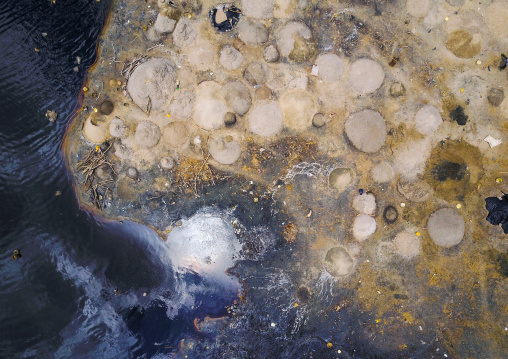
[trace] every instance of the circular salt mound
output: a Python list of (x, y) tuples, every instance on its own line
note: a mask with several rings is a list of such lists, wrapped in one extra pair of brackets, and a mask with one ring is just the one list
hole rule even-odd
[(406, 7), (408, 13), (412, 16), (418, 18), (426, 16), (430, 9), (430, 0), (407, 0)]
[(265, 26), (261, 23), (255, 22), (245, 17), (240, 21), (237, 28), (238, 30), (238, 36), (244, 43), (255, 46), (263, 44), (267, 41), (269, 36), (268, 31)]
[(161, 132), (159, 127), (151, 121), (146, 120), (140, 122), (137, 126), (134, 136), (135, 141), (140, 148), (149, 148), (153, 147), (158, 144), (161, 136)]
[(311, 95), (307, 92), (299, 89), (300, 90), (288, 91), (283, 95), (280, 101), (280, 106), (283, 114), (284, 122), (290, 128), (297, 130), (304, 130), (312, 125), (312, 119), (317, 110), (317, 107)]
[(194, 105), (193, 118), (194, 121), (198, 126), (207, 130), (219, 129), (223, 124), (223, 118), (227, 111), (227, 106), (223, 103), (221, 85), (211, 81), (206, 81), (199, 84), (196, 93), (196, 100)]
[(176, 74), (176, 68), (170, 60), (162, 58), (151, 58), (135, 68), (127, 83), (127, 89), (134, 102), (142, 109), (147, 109), (150, 100), (152, 109), (157, 109), (163, 106), (173, 93), (175, 88)]
[(442, 247), (449, 248), (460, 243), (465, 233), (465, 223), (462, 215), (452, 208), (445, 208), (435, 211), (429, 218), (427, 226), (429, 234), (434, 243)]
[(232, 46), (226, 46), (222, 48), (220, 54), (219, 63), (227, 70), (233, 71), (240, 67), (243, 61), (243, 56), (237, 49)]
[(241, 147), (239, 143), (232, 138), (232, 136), (223, 136), (211, 140), (209, 146), (209, 151), (213, 158), (218, 162), (225, 165), (229, 165), (234, 163), (240, 158), (241, 152)]
[(225, 100), (229, 107), (237, 114), (241, 116), (248, 112), (251, 106), (252, 102), (251, 96), (248, 87), (238, 80), (234, 80), (227, 83), (223, 88), (223, 92)]
[(329, 174), (329, 184), (332, 188), (341, 192), (345, 190), (349, 186), (353, 180), (354, 176), (352, 170), (348, 168), (336, 168)]
[(421, 251), (421, 244), (419, 239), (414, 232), (412, 234), (408, 231), (400, 231), (396, 236), (393, 241), (394, 247), (397, 253), (401, 256), (405, 258), (410, 259), (415, 257), (419, 255)]
[(325, 268), (330, 275), (337, 277), (348, 275), (352, 270), (354, 265), (354, 261), (352, 257), (345, 248), (341, 247), (334, 247), (329, 250), (326, 255), (324, 262)]
[(188, 120), (191, 118), (195, 100), (197, 96), (193, 92), (185, 91), (179, 91), (174, 97), (170, 104), (169, 109), (171, 116), (180, 119), (184, 120)]
[(268, 104), (259, 105), (255, 107), (250, 111), (249, 118), (249, 127), (250, 131), (262, 137), (269, 137), (273, 136), (281, 131), (283, 122), (283, 116), (281, 110), (276, 102), (272, 102)]
[(110, 133), (112, 136), (120, 138), (125, 136), (127, 132), (127, 127), (123, 121), (120, 118), (116, 118), (111, 121), (109, 128)]
[(84, 135), (90, 142), (98, 144), (104, 142), (108, 137), (108, 128), (106, 124), (102, 124), (96, 123), (89, 117), (85, 121), (83, 128)]
[(258, 0), (254, 1), (250, 0), (241, 0), (241, 8), (244, 14), (249, 17), (260, 19), (270, 19), (273, 17), (274, 7), (274, 0)]
[(310, 40), (312, 37), (312, 33), (309, 27), (303, 23), (295, 21), (290, 21), (282, 28), (279, 34), (278, 45), (281, 53), (285, 56), (289, 56), (294, 49), (295, 45), (295, 37), (300, 37), (306, 40)]
[(348, 138), (357, 149), (363, 152), (370, 153), (377, 152), (384, 144), (386, 137), (386, 127), (384, 118), (376, 111), (366, 109), (352, 114), (351, 113), (345, 124), (345, 131)]
[(372, 60), (363, 58), (355, 61), (351, 66), (349, 70), (349, 81), (352, 88), (362, 94), (369, 94), (377, 90), (382, 84), (384, 80), (384, 71), (380, 64)]
[(376, 209), (376, 201), (375, 196), (371, 193), (366, 193), (368, 194), (358, 195), (353, 199), (353, 203), (352, 205), (354, 209), (358, 212), (362, 214), (373, 215)]
[(344, 69), (344, 63), (337, 55), (333, 54), (322, 54), (316, 59), (315, 63), (319, 68), (318, 76), (326, 82), (335, 82), (339, 81), (343, 73)]
[(416, 113), (415, 120), (415, 126), (418, 132), (425, 135), (429, 135), (433, 133), (437, 130), (439, 126), (442, 122), (442, 119), (438, 109), (434, 106), (430, 105), (425, 105)]
[(378, 183), (384, 183), (391, 182), (395, 177), (395, 172), (392, 166), (389, 162), (385, 161), (383, 161), (376, 165), (372, 168), (371, 175), (374, 181)]
[(170, 148), (182, 148), (186, 147), (189, 143), (189, 139), (190, 135), (186, 125), (180, 122), (173, 122), (164, 127), (163, 131), (163, 135), (164, 141)]
[(353, 235), (358, 241), (362, 242), (371, 236), (376, 230), (376, 223), (375, 219), (365, 214), (363, 214), (356, 217), (353, 224)]
[(191, 45), (198, 36), (198, 31), (191, 21), (186, 17), (181, 17), (176, 26), (173, 32), (173, 42), (175, 46), (179, 47), (183, 47)]

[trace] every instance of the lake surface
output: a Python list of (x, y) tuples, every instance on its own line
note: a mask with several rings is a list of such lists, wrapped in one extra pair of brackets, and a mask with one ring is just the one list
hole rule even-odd
[[(0, 358), (109, 358), (144, 357), (171, 352), (179, 340), (193, 331), (193, 318), (204, 314), (223, 315), (233, 293), (227, 291), (218, 293), (195, 273), (174, 274), (170, 263), (161, 256), (167, 248), (153, 231), (133, 223), (106, 223), (81, 210), (75, 198), (61, 152), (61, 143), (70, 118), (78, 105), (78, 95), (87, 70), (95, 61), (97, 39), (106, 20), (110, 2), (86, 0), (55, 1), (8, 0), (0, 3), (0, 200), (3, 205), (0, 209), (0, 271), (2, 275), (0, 285)], [(59, 119), (53, 124), (44, 117), (47, 110), (56, 110)], [(11, 258), (15, 249), (21, 250), (22, 256), (18, 261)]]

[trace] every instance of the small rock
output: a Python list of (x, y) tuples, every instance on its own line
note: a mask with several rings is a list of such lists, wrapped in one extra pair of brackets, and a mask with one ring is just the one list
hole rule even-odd
[(500, 106), (503, 101), (505, 96), (502, 88), (491, 88), (488, 93), (487, 98), (491, 106), (496, 107)]
[(406, 90), (402, 83), (398, 82), (393, 82), (390, 86), (389, 92), (391, 97), (398, 97), (405, 96), (406, 92)]
[(55, 122), (57, 120), (58, 116), (58, 114), (53, 110), (48, 110), (45, 115), (47, 119), (51, 122)]
[(101, 103), (100, 108), (100, 110), (101, 114), (106, 115), (112, 114), (114, 107), (113, 103), (109, 100), (105, 100)]
[(273, 97), (273, 93), (272, 90), (265, 85), (260, 85), (255, 91), (256, 100), (261, 101), (268, 100), (272, 98)]
[(17, 249), (13, 251), (13, 254), (11, 258), (14, 260), (16, 260), (22, 257), (22, 255), (19, 249)]
[(317, 113), (313, 116), (312, 121), (312, 125), (317, 128), (323, 127), (326, 124), (327, 120), (324, 114), (320, 113)]
[(275, 45), (271, 44), (272, 45), (268, 45), (264, 50), (263, 55), (264, 60), (269, 63), (273, 63), (277, 61), (278, 61), (280, 54), (279, 56), (279, 52), (277, 49)]
[(132, 179), (137, 180), (138, 178), (138, 172), (136, 168), (132, 167), (129, 167), (126, 172), (126, 176)]
[(224, 124), (227, 126), (231, 126), (235, 124), (237, 120), (237, 119), (235, 114), (231, 112), (227, 112), (224, 116)]

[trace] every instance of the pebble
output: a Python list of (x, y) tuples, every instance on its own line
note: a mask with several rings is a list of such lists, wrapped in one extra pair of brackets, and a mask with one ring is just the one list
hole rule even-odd
[(276, 46), (272, 44), (266, 46), (263, 53), (263, 57), (266, 62), (271, 63), (278, 61), (280, 54), (279, 56), (279, 52)]
[(327, 121), (325, 115), (321, 113), (317, 113), (313, 116), (312, 121), (312, 125), (317, 128), (323, 127), (326, 123)]

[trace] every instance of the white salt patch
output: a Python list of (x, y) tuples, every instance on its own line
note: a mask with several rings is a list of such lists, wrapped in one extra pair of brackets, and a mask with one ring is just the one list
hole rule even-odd
[(391, 164), (387, 161), (383, 161), (373, 167), (371, 171), (371, 175), (374, 181), (378, 183), (384, 183), (391, 182), (395, 177), (395, 172)]
[(353, 199), (353, 203), (352, 205), (354, 209), (358, 212), (362, 214), (373, 215), (376, 209), (376, 201), (375, 196), (371, 193), (366, 193), (368, 194), (358, 195)]
[(429, 219), (427, 226), (429, 234), (434, 243), (442, 247), (449, 248), (458, 244), (461, 242), (465, 232), (465, 223), (461, 214), (457, 211), (451, 208), (443, 208), (433, 212)]
[(223, 214), (203, 211), (198, 213), (187, 219), (182, 219), (182, 226), (176, 227), (168, 234), (166, 243), (168, 248), (166, 255), (169, 257), (175, 269), (186, 270), (191, 270), (204, 277), (212, 278), (220, 282), (231, 282), (225, 272), (227, 269), (232, 267), (239, 258), (239, 254), (241, 246), (234, 232), (234, 228)]
[(377, 227), (376, 222), (374, 218), (368, 215), (363, 214), (356, 217), (353, 224), (353, 235), (357, 240), (361, 242), (365, 240), (371, 236), (375, 232)]
[(421, 243), (419, 238), (416, 234), (416, 231), (411, 228), (399, 232), (395, 237), (393, 241), (394, 248), (398, 254), (404, 258), (409, 259), (415, 258), (420, 254), (421, 250)]
[(430, 105), (426, 105), (419, 109), (415, 116), (415, 124), (416, 130), (422, 134), (427, 135), (434, 133), (442, 122), (442, 119), (438, 109), (434, 106)]
[(349, 81), (352, 88), (362, 94), (368, 94), (377, 90), (383, 83), (385, 74), (383, 69), (380, 64), (372, 60), (363, 58), (354, 62), (349, 69)]
[(227, 111), (227, 108), (222, 98), (222, 90), (220, 85), (211, 81), (204, 81), (198, 87), (196, 93), (196, 100), (194, 106), (193, 119), (196, 124), (202, 128), (209, 130), (218, 129), (223, 125), (223, 120), (224, 116)]
[(280, 132), (282, 128), (283, 122), (283, 118), (281, 110), (276, 102), (272, 102), (268, 104), (259, 105), (251, 109), (249, 116), (249, 129), (254, 133), (262, 137), (270, 137)]
[(319, 70), (319, 74), (315, 74), (326, 82), (336, 82), (340, 80), (342, 76), (344, 69), (344, 63), (342, 59), (338, 56), (334, 54), (329, 53), (327, 54), (322, 54), (316, 59), (315, 64)]

